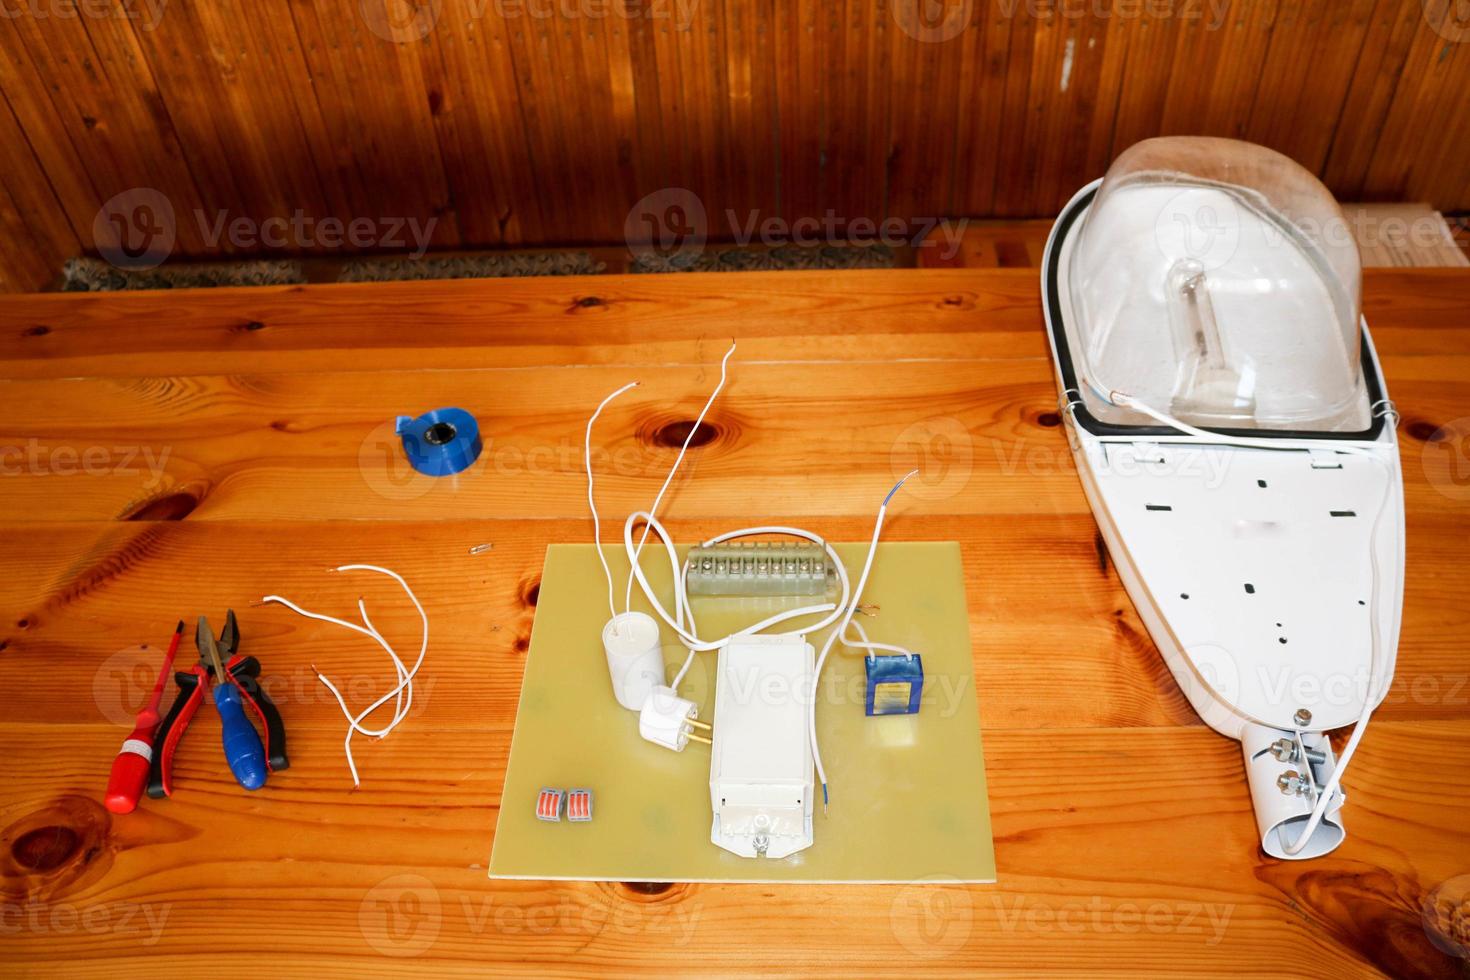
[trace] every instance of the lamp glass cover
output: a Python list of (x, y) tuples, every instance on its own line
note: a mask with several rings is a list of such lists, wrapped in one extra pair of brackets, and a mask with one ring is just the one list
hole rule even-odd
[(1360, 263), (1356, 243), (1335, 199), (1313, 175), (1284, 155), (1253, 144), (1219, 138), (1167, 137), (1143, 141), (1124, 152), (1108, 171), (1079, 229), (1068, 272), (1081, 392), (1088, 409), (1101, 420), (1118, 424), (1155, 424), (1146, 415), (1110, 403), (1113, 392), (1124, 393), (1194, 426), (1327, 431), (1363, 429), (1368, 417), (1360, 366)]

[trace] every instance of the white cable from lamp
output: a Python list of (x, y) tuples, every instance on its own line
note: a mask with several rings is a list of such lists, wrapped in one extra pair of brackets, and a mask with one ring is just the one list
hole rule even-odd
[(610, 613), (616, 630), (617, 615), (612, 575), (602, 545), (600, 533), (600, 518), (594, 498), (594, 479), (591, 458), (591, 437), (594, 424), (608, 404), (623, 393), (642, 384), (638, 381), (632, 381), (619, 388), (604, 398), (587, 422), (584, 441), (584, 458), (587, 480), (587, 497), (594, 525), (594, 544), (607, 581)]
[(809, 714), (809, 738), (813, 753), (813, 760), (822, 788), (824, 811), (829, 801), (827, 779), (822, 761), (816, 733), (816, 709), (821, 671), (828, 655), (836, 639), (845, 632), (855, 613), (870, 574), (888, 505), (890, 501), (907, 480), (919, 471), (914, 469), (900, 479), (890, 490), (881, 504), (876, 517), (867, 555), (850, 601), (844, 605), (842, 619), (828, 636), (817, 659), (814, 670), (812, 696)]
[[(1302, 851), (1318, 828), (1350, 762), (1362, 739), (1377, 701), (1375, 669), (1381, 658), (1381, 642), (1379, 618), (1380, 578), (1376, 546), (1382, 519), (1393, 496), (1393, 475), (1391, 467), (1380, 458), (1375, 450), (1355, 445), (1339, 445), (1330, 447), (1336, 451), (1369, 459), (1385, 471), (1384, 491), (1373, 522), (1369, 540), (1370, 585), (1369, 612), (1371, 632), (1367, 681), (1363, 708), (1328, 780), (1319, 793), (1319, 797), (1301, 834), (1293, 844), (1284, 843), (1284, 827), (1277, 832), (1283, 836), (1283, 850), (1288, 855), (1296, 855)], [(1321, 443), (1297, 439), (1272, 439), (1227, 435), (1198, 428), (1156, 409), (1125, 393), (1113, 391), (1108, 398), (1113, 404), (1134, 409), (1197, 440), (1223, 445), (1274, 450), (1297, 450), (1322, 448)]]
[[(721, 361), (719, 381), (702, 408), (684, 441), (674, 462), (648, 511), (649, 515), (656, 515), (660, 504), (688, 450), (690, 444), (712, 405), (725, 386), (727, 379), (727, 365), (736, 348), (734, 340)], [(631, 602), (634, 574), (638, 567), (638, 558), (649, 533), (649, 527), (645, 526), (643, 535), (639, 542), (636, 550), (632, 552), (632, 567), (627, 584), (625, 600), (625, 612), (631, 610)]]
[[(390, 655), (397, 677), (397, 685), (354, 716), (336, 686), (313, 664), (312, 668), (318, 678), (334, 696), (350, 725), (344, 740), (344, 749), (355, 788), (361, 784), (351, 746), (352, 736), (356, 733), (378, 738), (384, 738), (405, 719), (412, 706), (413, 680), (422, 665), (427, 648), (428, 626), (426, 613), (413, 591), (399, 574), (389, 569), (369, 564), (345, 564), (329, 570), (334, 572), (357, 571), (371, 571), (391, 577), (404, 589), (421, 618), (423, 630), (420, 650), (412, 668), (407, 668), (393, 648), (370, 621), (362, 598), (358, 598), (358, 607), (363, 621), (362, 625), (307, 610), (279, 595), (266, 595), (260, 603), (278, 603), (304, 617), (333, 624), (372, 638)], [(391, 699), (395, 700), (393, 718), (381, 728), (371, 728), (362, 724), (363, 720)]]
[[(624, 545), (631, 566), (625, 597), (625, 612), (631, 610), (632, 587), (636, 581), (655, 612), (690, 651), (670, 686), (675, 692), (689, 670), (696, 652), (719, 649), (738, 636), (755, 634), (792, 619), (813, 615), (827, 614), (813, 625), (768, 636), (789, 636), (810, 634), (835, 624), (815, 665), (808, 732), (815, 764), (822, 782), (825, 807), (828, 793), (815, 730), (815, 706), (820, 672), (834, 640), (846, 631), (860, 600), (861, 587), (870, 572), (888, 503), (915, 470), (898, 481), (884, 499), (876, 518), (874, 532), (857, 592), (853, 592), (844, 562), (823, 538), (805, 529), (779, 525), (764, 525), (727, 531), (703, 542), (706, 547), (736, 538), (758, 535), (784, 535), (805, 539), (821, 545), (832, 562), (841, 588), (837, 603), (821, 603), (783, 611), (717, 640), (700, 639), (687, 589), (688, 559), (681, 564), (671, 538), (657, 517), (657, 510), (703, 420), (727, 382), (727, 365), (736, 348), (733, 342), (721, 361), (721, 377), (696, 419), (649, 510), (630, 513), (624, 524)], [(650, 533), (658, 535), (669, 561), (673, 580), (674, 608), (672, 616), (658, 598), (640, 565), (641, 553)], [(588, 500), (598, 541), (598, 551), (610, 588), (610, 609), (615, 623), (617, 615), (611, 593), (611, 574), (600, 545), (600, 520), (595, 504), (590, 456), (592, 425), (606, 405), (633, 384), (627, 385), (606, 397), (588, 421), (584, 450), (588, 480)], [(849, 645), (913, 656), (912, 651), (892, 645), (871, 643), (859, 625), (860, 640)], [(633, 531), (640, 522), (644, 526), (641, 538), (634, 544)]]

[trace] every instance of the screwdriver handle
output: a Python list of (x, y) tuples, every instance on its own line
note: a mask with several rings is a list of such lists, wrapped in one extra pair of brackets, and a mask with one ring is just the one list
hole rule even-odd
[(226, 681), (215, 684), (214, 699), (222, 724), (222, 743), (228, 764), (239, 784), (248, 790), (257, 790), (265, 784), (267, 773), (264, 750), (259, 736), (245, 714), (239, 689), (232, 683)]
[(152, 747), (148, 740), (152, 735), (152, 729), (141, 729), (133, 732), (113, 761), (105, 798), (105, 806), (111, 812), (120, 814), (132, 812), (136, 808), (148, 778), (152, 752)]

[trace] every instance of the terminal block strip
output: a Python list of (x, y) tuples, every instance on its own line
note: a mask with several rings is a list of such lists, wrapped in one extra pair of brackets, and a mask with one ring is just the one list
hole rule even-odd
[(809, 542), (728, 542), (707, 546), (695, 546), (689, 552), (687, 586), (689, 594), (712, 596), (800, 596), (825, 595), (834, 584), (836, 576), (823, 546)]

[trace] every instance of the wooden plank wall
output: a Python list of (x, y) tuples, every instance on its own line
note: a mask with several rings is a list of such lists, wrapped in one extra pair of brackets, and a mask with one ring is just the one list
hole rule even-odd
[[(174, 257), (257, 252), (210, 233), (217, 221), (300, 214), (306, 219), (434, 220), (433, 248), (621, 243), (632, 202), (667, 187), (697, 194), (713, 239), (732, 238), (729, 219), (818, 217), (1047, 216), (1131, 142), (1154, 134), (1207, 133), (1247, 138), (1279, 148), (1323, 176), (1340, 199), (1424, 200), (1445, 211), (1470, 207), (1470, 23), (1457, 0), (724, 0), (0, 0), (0, 290), (30, 290), (51, 281), (64, 257), (96, 250), (110, 232), (98, 208), (135, 187), (161, 191), (174, 213)], [(282, 252), (313, 252), (298, 236)]]

